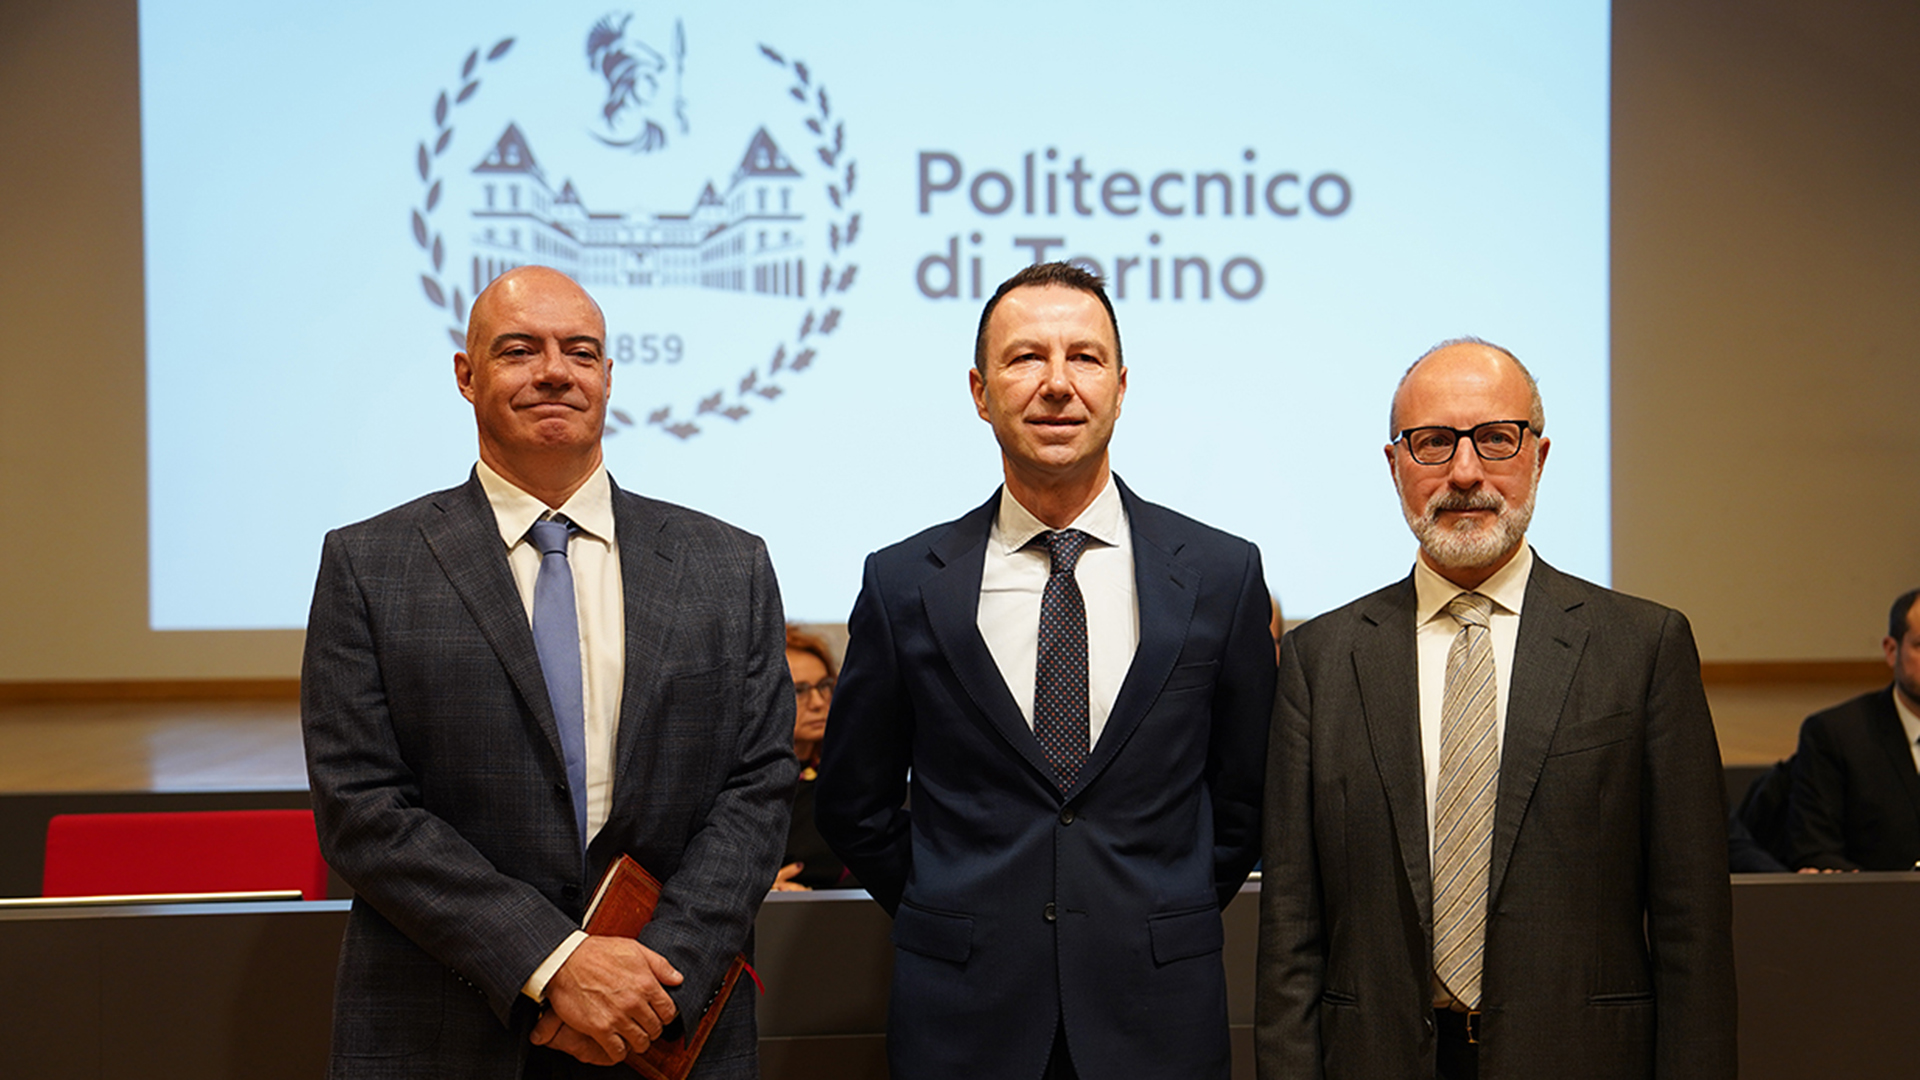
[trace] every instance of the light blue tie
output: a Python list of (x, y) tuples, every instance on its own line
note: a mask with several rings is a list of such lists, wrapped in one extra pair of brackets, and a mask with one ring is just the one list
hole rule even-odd
[(568, 539), (578, 528), (564, 516), (534, 522), (528, 537), (542, 556), (534, 592), (532, 629), (538, 657), (558, 727), (569, 787), (583, 851), (587, 841), (587, 822), (583, 677), (575, 593), (567, 551)]

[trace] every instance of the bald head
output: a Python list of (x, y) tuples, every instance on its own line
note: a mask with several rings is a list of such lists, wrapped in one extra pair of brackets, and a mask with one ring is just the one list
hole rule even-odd
[[(1493, 388), (1503, 377), (1513, 377), (1523, 382), (1528, 402), (1527, 417), (1535, 434), (1545, 434), (1544, 406), (1534, 376), (1516, 356), (1502, 347), (1475, 337), (1448, 339), (1432, 347), (1409, 367), (1398, 384), (1390, 406), (1389, 439), (1397, 438), (1404, 426), (1401, 422), (1404, 403), (1410, 392), (1417, 392), (1430, 383), (1444, 386), (1464, 379), (1482, 388)], [(1519, 419), (1517, 415), (1501, 419)]]
[[(1543, 407), (1531, 375), (1508, 351), (1478, 339), (1460, 339), (1433, 348), (1408, 370), (1396, 391), (1390, 416), (1391, 442), (1384, 448), (1405, 518), (1421, 544), (1421, 556), (1428, 566), (1463, 589), (1477, 588), (1520, 550), (1531, 519), (1537, 483), (1551, 444), (1538, 430), (1544, 426)], [(1397, 436), (1417, 427), (1459, 434), (1445, 436), (1452, 452), (1444, 460), (1416, 459), (1410, 441)], [(1524, 420), (1529, 428), (1500, 437), (1501, 428), (1488, 427), (1489, 442), (1465, 436), (1483, 426)]]
[(559, 271), (545, 266), (530, 265), (516, 268), (497, 277), (480, 292), (471, 306), (466, 337), (466, 350), (469, 355), (484, 353), (500, 307), (535, 296), (566, 295), (584, 302), (598, 320), (601, 328), (599, 336), (604, 339), (604, 316), (597, 302), (571, 278)]
[(513, 270), (492, 282), (473, 302), (465, 348), (454, 356), (454, 370), (460, 391), (474, 407), (482, 462), (521, 489), (557, 508), (599, 467), (612, 368), (604, 351), (605, 319), (599, 307), (577, 283), (554, 269), (530, 266)]

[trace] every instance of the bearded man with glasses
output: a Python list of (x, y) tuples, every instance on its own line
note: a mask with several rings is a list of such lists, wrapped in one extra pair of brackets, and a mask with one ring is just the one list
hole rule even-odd
[(1410, 577), (1310, 622), (1285, 636), (1268, 763), (1255, 1045), (1262, 1078), (1718, 1078), (1735, 1076), (1735, 1000), (1721, 764), (1689, 624), (1679, 612), (1562, 574), (1535, 556), (1525, 539), (1549, 446), (1538, 385), (1511, 352), (1474, 338), (1433, 348), (1409, 369), (1394, 395), (1385, 457), (1420, 552)]

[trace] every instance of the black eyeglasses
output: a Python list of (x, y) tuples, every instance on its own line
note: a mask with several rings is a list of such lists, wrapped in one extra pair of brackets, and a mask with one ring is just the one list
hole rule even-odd
[(1423, 426), (1403, 429), (1395, 440), (1404, 442), (1414, 462), (1427, 465), (1441, 465), (1451, 462), (1461, 438), (1470, 438), (1481, 461), (1503, 461), (1515, 457), (1521, 450), (1525, 433), (1533, 429), (1529, 420), (1486, 421), (1468, 429), (1458, 429), (1442, 426)]
[(837, 680), (830, 676), (811, 683), (794, 682), (794, 691), (796, 699), (803, 699), (816, 690), (826, 697), (831, 697)]

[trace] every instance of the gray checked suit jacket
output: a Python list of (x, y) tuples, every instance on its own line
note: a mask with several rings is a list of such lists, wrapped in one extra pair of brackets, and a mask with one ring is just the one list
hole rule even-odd
[[(1569, 577), (1536, 559), (1528, 582), (1513, 663), (1497, 789), (1484, 960), (1479, 1076), (1487, 1080), (1715, 1080), (1736, 1074), (1735, 1003), (1724, 798), (1719, 756), (1690, 628), (1679, 612)], [(1414, 584), (1409, 578), (1312, 621), (1285, 637), (1269, 754), (1256, 1038), (1262, 1078), (1365, 1080), (1435, 1075), (1431, 969), (1432, 900), (1416, 669)]]
[[(596, 1072), (526, 1041), (537, 1009), (518, 991), (532, 971), (575, 928), (598, 875), (618, 853), (629, 853), (666, 884), (656, 915), (640, 939), (684, 973), (684, 984), (670, 991), (683, 1018), (703, 1013), (732, 954), (747, 946), (753, 920), (779, 861), (796, 767), (790, 746), (793, 708), (777, 585), (760, 540), (696, 512), (613, 489), (613, 503), (625, 596), (625, 663), (610, 817), (583, 857), (556, 728), (528, 623), (486, 495), (475, 476), (462, 486), (428, 496), (326, 536), (310, 619), (302, 677), (303, 728), (320, 837), (327, 860), (356, 889), (336, 983), (332, 1073), (335, 1077), (512, 1077)], [(752, 995), (735, 994), (702, 1058), (702, 1076), (756, 1076)]]

